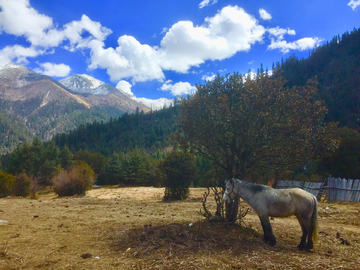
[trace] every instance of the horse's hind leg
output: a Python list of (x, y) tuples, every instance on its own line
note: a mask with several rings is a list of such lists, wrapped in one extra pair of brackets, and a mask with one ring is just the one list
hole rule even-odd
[(309, 225), (308, 234), (308, 241), (306, 247), (307, 250), (313, 249), (313, 242), (312, 237), (313, 233), (313, 229), (311, 225)]
[(273, 246), (276, 244), (276, 240), (272, 232), (272, 228), (270, 223), (269, 218), (268, 216), (259, 216), (264, 233), (264, 241), (265, 243), (269, 243), (272, 247)]
[(298, 247), (300, 250), (305, 248), (306, 244), (306, 240), (308, 233), (306, 226), (304, 225), (304, 221), (300, 219), (302, 218), (300, 217), (298, 217), (298, 220), (301, 226), (302, 231), (302, 235), (300, 245), (299, 243)]
[[(303, 235), (302, 235), (300, 244), (298, 246), (299, 249), (305, 249), (309, 250), (313, 248), (313, 242), (312, 238), (313, 230), (310, 219), (301, 215), (298, 215), (297, 217), (302, 229)], [(307, 239), (307, 243), (306, 241)]]

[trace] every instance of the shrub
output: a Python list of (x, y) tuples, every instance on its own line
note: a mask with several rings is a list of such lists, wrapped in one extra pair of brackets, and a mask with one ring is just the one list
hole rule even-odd
[(85, 195), (86, 191), (91, 188), (92, 184), (95, 182), (94, 177), (94, 172), (89, 165), (82, 161), (76, 161), (75, 166), (67, 170), (61, 170), (60, 173), (53, 178), (53, 183), (54, 191), (60, 196)]
[(24, 197), (29, 196), (33, 188), (33, 184), (30, 177), (29, 177), (24, 173), (18, 174), (15, 178), (14, 194), (17, 196), (21, 196)]
[(194, 157), (187, 153), (182, 152), (178, 151), (173, 151), (164, 159), (161, 165), (161, 170), (164, 176), (163, 184), (165, 188), (164, 200), (181, 200), (186, 199), (189, 193), (189, 188), (191, 184), (193, 179), (197, 176), (198, 170), (196, 166)]
[(0, 171), (0, 197), (5, 197), (11, 195), (13, 192), (15, 180), (15, 177), (11, 174), (10, 174)]

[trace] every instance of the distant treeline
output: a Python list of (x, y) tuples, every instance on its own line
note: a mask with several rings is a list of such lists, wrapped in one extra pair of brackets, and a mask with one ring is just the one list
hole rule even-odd
[(178, 120), (181, 106), (175, 105), (164, 109), (147, 113), (137, 111), (135, 114), (126, 114), (116, 119), (112, 119), (108, 122), (95, 122), (91, 124), (83, 125), (67, 134), (57, 134), (54, 139), (56, 144), (61, 148), (66, 145), (73, 153), (81, 149), (93, 152), (98, 152), (106, 156), (110, 156), (114, 151), (121, 152), (128, 152), (136, 148), (143, 148), (150, 151), (157, 149), (161, 149), (169, 146), (168, 139), (171, 135), (171, 133), (180, 130)]

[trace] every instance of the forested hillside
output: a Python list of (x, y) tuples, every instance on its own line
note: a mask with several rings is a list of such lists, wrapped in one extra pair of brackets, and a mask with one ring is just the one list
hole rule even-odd
[(29, 133), (28, 135), (25, 130), (3, 114), (2, 114), (0, 110), (0, 137), (3, 138), (2, 143), (0, 143), (0, 155), (8, 152), (12, 152), (16, 147), (18, 145), (31, 137)]
[(287, 86), (300, 85), (304, 85), (308, 79), (313, 78), (317, 75), (319, 92), (317, 97), (324, 100), (329, 111), (326, 117), (326, 121), (339, 121), (341, 126), (346, 126), (360, 130), (360, 29), (355, 29), (350, 33), (346, 32), (341, 36), (336, 36), (329, 42), (313, 51), (307, 59), (298, 59), (295, 55), (281, 62), (280, 66), (283, 71), (282, 75), (288, 80)]
[(134, 114), (126, 114), (116, 119), (111, 119), (108, 123), (100, 122), (96, 122), (91, 124), (83, 125), (68, 134), (60, 134), (55, 137), (56, 145), (62, 148), (65, 144), (73, 152), (80, 150), (87, 150), (91, 152), (99, 152), (106, 156), (110, 156), (115, 151), (125, 152), (133, 150), (135, 148), (144, 148), (148, 150), (159, 148), (163, 148), (168, 146), (168, 137), (174, 132), (180, 129), (178, 122), (178, 118), (180, 111), (180, 107), (177, 105), (157, 111), (153, 111), (146, 114), (138, 111)]

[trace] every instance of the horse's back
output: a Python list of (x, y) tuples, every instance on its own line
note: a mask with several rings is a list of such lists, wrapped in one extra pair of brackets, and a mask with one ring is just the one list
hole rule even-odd
[(314, 195), (300, 188), (290, 188), (292, 189), (288, 189), (289, 193), (293, 199), (301, 200), (302, 201), (313, 201), (315, 197)]
[(302, 189), (298, 188), (293, 188), (288, 190), (294, 204), (299, 212), (312, 212), (314, 206), (317, 202), (316, 197), (312, 194)]

